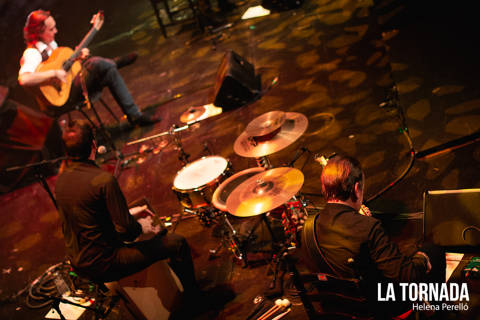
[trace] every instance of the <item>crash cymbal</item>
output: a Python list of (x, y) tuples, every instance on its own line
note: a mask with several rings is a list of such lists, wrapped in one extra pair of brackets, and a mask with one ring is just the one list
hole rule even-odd
[(251, 121), (247, 126), (244, 131), (250, 136), (264, 136), (271, 133), (280, 128), (285, 121), (285, 112), (281, 111), (270, 111), (272, 112), (267, 112)]
[(245, 157), (254, 157), (256, 158), (265, 156), (274, 153), (283, 149), (291, 144), (299, 138), (304, 133), (308, 126), (308, 120), (303, 114), (294, 112), (285, 112), (285, 119), (278, 132), (269, 139), (268, 140), (256, 139), (255, 136), (251, 136), (245, 131), (237, 138), (234, 144), (234, 150), (236, 154)]
[(180, 118), (180, 122), (187, 123), (198, 120), (206, 111), (206, 108), (203, 106), (191, 106), (193, 107), (189, 107), (184, 113), (183, 112)]
[(281, 167), (268, 170), (257, 174), (249, 178), (236, 187), (228, 197), (226, 204), (228, 212), (235, 216), (242, 217), (256, 216), (276, 208), (290, 200), (302, 187), (304, 180), (303, 173), (298, 169), (287, 167)]

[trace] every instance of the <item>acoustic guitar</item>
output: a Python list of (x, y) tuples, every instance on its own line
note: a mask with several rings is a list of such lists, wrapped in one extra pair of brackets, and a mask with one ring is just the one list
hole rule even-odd
[(37, 68), (36, 72), (43, 71), (63, 69), (67, 72), (66, 82), (62, 82), (57, 79), (53, 79), (39, 86), (39, 92), (37, 95), (38, 102), (43, 106), (62, 107), (67, 101), (70, 94), (72, 82), (76, 75), (81, 71), (82, 67), (78, 59), (83, 48), (87, 47), (97, 32), (99, 31), (103, 24), (104, 20), (103, 12), (101, 11), (94, 15), (91, 21), (92, 27), (77, 47), (75, 51), (67, 47), (59, 47), (52, 52), (51, 56), (47, 60), (42, 62)]

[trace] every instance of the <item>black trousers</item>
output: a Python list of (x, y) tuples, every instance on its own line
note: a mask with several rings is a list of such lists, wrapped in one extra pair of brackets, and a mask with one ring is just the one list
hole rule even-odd
[[(85, 85), (90, 98), (94, 97), (101, 92), (104, 87), (108, 87), (114, 98), (124, 113), (130, 119), (138, 118), (142, 114), (139, 108), (135, 103), (128, 88), (118, 70), (114, 61), (109, 59), (93, 56), (84, 61), (83, 65), (85, 76)], [(79, 73), (73, 81), (69, 99), (66, 104), (66, 108), (72, 108), (85, 101), (83, 94), (82, 81)]]
[(167, 234), (163, 235), (159, 234), (149, 240), (133, 243), (117, 249), (114, 258), (106, 272), (98, 276), (99, 280), (105, 282), (116, 281), (122, 278), (138, 272), (146, 268), (157, 261), (167, 259), (170, 266), (179, 278), (186, 292), (197, 289), (192, 258), (189, 245), (184, 237), (176, 234)]

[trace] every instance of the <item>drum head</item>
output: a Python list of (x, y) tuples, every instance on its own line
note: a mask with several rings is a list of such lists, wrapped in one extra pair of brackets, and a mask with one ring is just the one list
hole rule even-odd
[(254, 167), (239, 172), (231, 176), (227, 179), (221, 183), (215, 191), (212, 197), (212, 204), (219, 210), (227, 212), (226, 202), (228, 197), (233, 191), (236, 187), (249, 178), (255, 175), (260, 172), (262, 172), (266, 169), (262, 167)]
[(226, 169), (228, 165), (228, 161), (224, 158), (219, 156), (207, 156), (209, 157), (204, 157), (186, 165), (178, 172), (174, 180), (173, 185), (177, 190), (189, 190), (201, 187), (213, 181), (221, 175)]

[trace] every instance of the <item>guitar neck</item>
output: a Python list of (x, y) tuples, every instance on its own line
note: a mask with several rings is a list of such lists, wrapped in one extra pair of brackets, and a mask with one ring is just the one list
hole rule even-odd
[(66, 71), (69, 71), (72, 66), (74, 62), (79, 56), (81, 52), (81, 50), (89, 45), (98, 31), (95, 27), (92, 27), (79, 44), (74, 52), (67, 61), (66, 60), (62, 68)]

